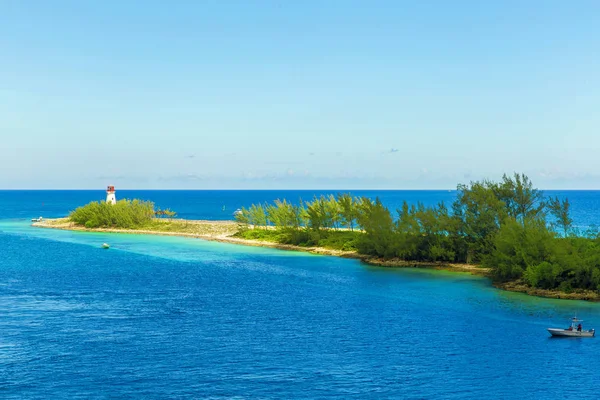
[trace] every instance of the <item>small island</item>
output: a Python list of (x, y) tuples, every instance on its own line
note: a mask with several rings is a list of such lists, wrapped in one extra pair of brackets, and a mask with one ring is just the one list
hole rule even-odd
[(456, 199), (449, 207), (443, 203), (431, 208), (422, 204), (410, 205), (405, 201), (395, 218), (379, 199), (357, 198), (347, 194), (324, 196), (308, 201), (291, 202), (285, 199), (269, 204), (255, 204), (236, 213), (235, 221), (199, 221), (176, 219), (176, 213), (170, 210), (157, 210), (152, 202), (137, 200), (115, 200), (113, 187), (106, 202), (93, 202), (78, 208), (65, 218), (35, 222), (34, 226), (59, 229), (183, 236), (246, 245), (301, 251), (359, 259), (368, 264), (389, 267), (412, 267), (445, 269), (487, 275), (498, 288), (546, 297), (591, 300), (600, 300), (600, 240), (597, 230), (578, 231), (573, 227), (568, 199), (546, 198), (525, 175), (516, 174), (511, 177), (505, 175), (500, 182), (484, 181), (459, 186)]

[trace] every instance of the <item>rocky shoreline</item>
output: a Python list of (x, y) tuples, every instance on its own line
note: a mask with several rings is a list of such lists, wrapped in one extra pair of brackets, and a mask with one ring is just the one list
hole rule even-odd
[(556, 290), (533, 288), (527, 285), (520, 280), (501, 283), (497, 283), (493, 285), (500, 289), (513, 292), (517, 292), (539, 297), (561, 299), (595, 301), (600, 301), (600, 296), (597, 292), (586, 290), (575, 290), (569, 293)]

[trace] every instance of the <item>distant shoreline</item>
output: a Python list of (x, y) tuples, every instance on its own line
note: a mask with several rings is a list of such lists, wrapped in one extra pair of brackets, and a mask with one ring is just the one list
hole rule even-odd
[[(233, 221), (183, 220), (156, 220), (165, 224), (165, 228), (170, 228), (169, 224), (183, 226), (185, 231), (155, 230), (141, 229), (99, 228), (87, 228), (77, 225), (65, 218), (55, 218), (32, 223), (34, 227), (74, 231), (168, 236), (172, 236), (196, 238), (210, 241), (256, 247), (264, 247), (282, 250), (307, 252), (312, 254), (333, 256), (360, 260), (367, 265), (391, 268), (419, 268), (443, 270), (454, 272), (467, 272), (474, 275), (488, 276), (491, 269), (469, 264), (418, 262), (395, 259), (384, 259), (359, 254), (355, 251), (346, 251), (329, 249), (321, 247), (304, 247), (259, 240), (244, 239), (232, 236), (238, 232), (238, 224)], [(522, 293), (534, 296), (549, 298), (579, 300), (600, 301), (600, 295), (591, 291), (585, 291), (570, 293), (561, 292), (556, 290), (548, 290), (532, 288), (519, 281), (493, 284), (495, 287), (503, 290)]]

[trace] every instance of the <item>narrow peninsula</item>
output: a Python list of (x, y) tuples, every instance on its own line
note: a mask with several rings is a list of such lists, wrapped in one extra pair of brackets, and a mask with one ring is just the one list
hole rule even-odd
[(271, 204), (255, 204), (236, 213), (234, 221), (202, 221), (178, 219), (174, 211), (155, 209), (153, 202), (137, 200), (115, 200), (113, 186), (109, 188), (106, 202), (92, 202), (73, 211), (68, 217), (34, 222), (37, 227), (74, 230), (181, 236), (245, 245), (277, 248), (359, 259), (367, 264), (388, 267), (408, 267), (431, 268), (468, 272), (488, 276), (496, 287), (537, 296), (598, 301), (600, 296), (600, 235), (595, 230), (579, 231), (573, 228), (568, 199), (550, 198), (544, 196), (525, 175), (514, 174), (511, 178), (505, 175), (501, 182), (483, 181), (458, 186), (457, 198), (449, 208), (443, 202), (433, 207), (404, 203), (395, 216), (378, 199), (358, 198), (345, 194), (322, 196), (307, 202), (278, 200)]

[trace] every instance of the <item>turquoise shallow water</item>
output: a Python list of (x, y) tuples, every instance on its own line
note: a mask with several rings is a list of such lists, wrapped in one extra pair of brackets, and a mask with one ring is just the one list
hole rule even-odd
[[(397, 270), (368, 267), (354, 260), (216, 243), (187, 238), (71, 232), (32, 228), (25, 219), (0, 216), (0, 399), (168, 398), (505, 398), (519, 396), (544, 399), (576, 394), (579, 398), (598, 398), (600, 339), (550, 339), (545, 329), (550, 326), (566, 326), (566, 319), (575, 313), (584, 318), (586, 327), (600, 328), (600, 304), (544, 299), (495, 290), (487, 279), (466, 274), (424, 270)], [(99, 249), (102, 242), (111, 243), (111, 250)]]

